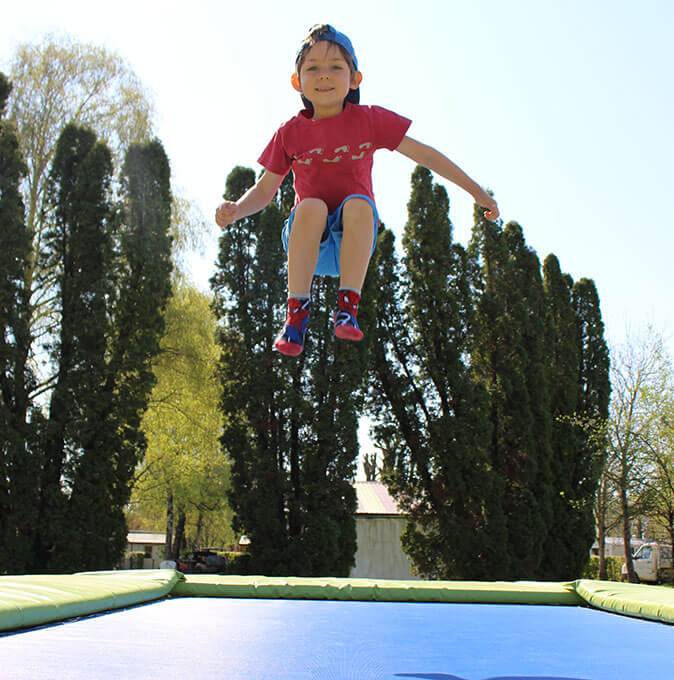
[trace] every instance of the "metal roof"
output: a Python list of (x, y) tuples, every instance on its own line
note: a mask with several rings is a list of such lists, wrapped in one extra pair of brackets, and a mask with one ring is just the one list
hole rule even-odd
[(166, 538), (165, 533), (151, 532), (130, 531), (127, 535), (127, 543), (132, 544), (165, 544)]
[(403, 514), (383, 483), (379, 482), (355, 482), (354, 486), (357, 496), (357, 515), (373, 515), (396, 516)]

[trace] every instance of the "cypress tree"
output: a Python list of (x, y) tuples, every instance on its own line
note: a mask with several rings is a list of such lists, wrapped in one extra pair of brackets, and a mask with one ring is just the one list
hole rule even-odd
[(489, 429), (486, 393), (476, 381), (465, 359), (469, 353), (473, 320), (473, 292), (470, 261), (462, 246), (452, 243), (446, 191), (433, 183), (430, 171), (419, 167), (412, 174), (412, 189), (404, 235), (404, 289), (400, 286), (391, 237), (384, 232), (375, 262), (380, 293), (377, 300), (377, 331), (374, 341), (373, 371), (375, 378), (371, 407), (378, 424), (374, 432), (380, 443), (389, 449), (384, 457), (391, 489), (410, 519), (402, 543), (421, 574), (437, 578), (490, 578), (503, 573), (503, 525), (500, 513), (499, 486), (487, 463)]
[[(355, 552), (355, 496), (351, 484), (357, 452), (356, 388), (363, 377), (351, 361), (364, 350), (342, 348), (333, 341), (331, 316), (336, 292), (334, 280), (315, 280), (311, 326), (302, 356), (289, 360), (272, 351), (273, 342), (285, 316), (285, 258), (279, 236), (284, 221), (292, 206), (293, 192), (287, 177), (276, 200), (261, 213), (238, 221), (226, 229), (221, 239), (217, 272), (210, 282), (215, 293), (214, 311), (222, 323), (219, 333), (222, 355), (219, 369), (223, 388), (223, 451), (232, 458), (232, 488), (229, 499), (235, 512), (234, 529), (250, 536), (253, 569), (265, 574), (348, 575)], [(256, 180), (252, 171), (236, 167), (228, 176), (225, 197), (234, 201)]]
[(490, 394), (492, 433), (490, 456), (493, 467), (501, 476), (505, 485), (502, 509), (506, 518), (511, 576), (522, 578), (537, 577), (543, 556), (543, 544), (551, 522), (551, 500), (550, 445), (551, 427), (549, 411), (550, 398), (546, 376), (545, 337), (543, 291), (538, 257), (525, 245), (520, 226), (512, 222), (504, 228), (485, 220), (481, 210), (476, 210), (472, 249), (482, 264), (482, 291), (477, 307), (477, 324), (472, 359), (474, 369)]
[(575, 417), (578, 406), (578, 387), (580, 363), (576, 315), (572, 303), (572, 278), (562, 274), (558, 260), (554, 255), (549, 255), (544, 262), (544, 282), (548, 312), (548, 347), (550, 351), (550, 362), (549, 366), (551, 393), (552, 437), (552, 470), (555, 487), (553, 498), (553, 520), (545, 545), (541, 577), (552, 580), (571, 579), (579, 577), (589, 554), (582, 528), (584, 510), (579, 515), (577, 478), (579, 448), (582, 444), (582, 432), (575, 422)]
[(51, 352), (58, 369), (43, 440), (44, 462), (41, 480), (40, 519), (35, 551), (41, 569), (49, 571), (111, 568), (119, 561), (126, 543), (127, 530), (123, 510), (129, 498), (131, 477), (145, 447), (139, 424), (153, 383), (151, 365), (163, 327), (162, 312), (170, 290), (170, 194), (168, 161), (159, 142), (129, 148), (122, 172), (122, 204), (117, 216), (110, 201), (111, 153), (90, 131), (69, 124), (60, 136), (50, 176), (49, 199), (53, 226), (48, 235), (46, 256), (50, 265), (57, 272), (61, 322)]
[[(105, 356), (107, 336), (106, 300), (110, 293), (109, 271), (111, 246), (110, 224), (112, 211), (109, 198), (112, 164), (109, 150), (97, 141), (93, 132), (69, 124), (58, 139), (48, 190), (52, 225), (46, 236), (47, 267), (56, 273), (60, 316), (60, 326), (51, 350), (57, 377), (50, 401), (48, 419), (43, 437), (44, 462), (40, 490), (40, 512), (36, 550), (38, 562), (56, 570), (67, 569), (71, 558), (77, 563), (78, 522), (73, 521), (69, 502), (75, 486), (75, 479), (87, 442), (97, 426), (98, 399), (105, 374)], [(90, 523), (92, 531), (101, 528), (95, 523)]]
[[(157, 139), (149, 142), (130, 146), (125, 155), (121, 177), (121, 200), (117, 252), (112, 271), (116, 286), (110, 305), (112, 320), (107, 349), (106, 375), (96, 410), (96, 421), (73, 483), (71, 522), (80, 528), (78, 534), (83, 541), (80, 562), (90, 569), (109, 567), (117, 563), (123, 553), (127, 535), (124, 509), (129, 500), (134, 469), (144, 455), (146, 443), (140, 425), (155, 379), (152, 366), (164, 328), (164, 311), (171, 292), (171, 244), (170, 227), (171, 209), (170, 166), (162, 144)], [(97, 518), (97, 527), (91, 530), (91, 514)]]
[(25, 289), (23, 272), (30, 255), (31, 237), (25, 223), (25, 212), (19, 186), (27, 170), (19, 149), (17, 133), (13, 124), (5, 118), (5, 108), (12, 84), (0, 72), (0, 273), (0, 397), (0, 572), (26, 572), (32, 564), (32, 539), (31, 530), (36, 524), (37, 498), (35, 484), (38, 466), (35, 444), (35, 429), (38, 416), (29, 417), (30, 408), (29, 393), (34, 385), (34, 379), (28, 365), (28, 357), (31, 340), (27, 320), (30, 293)]
[(571, 485), (575, 492), (573, 498), (576, 515), (576, 527), (575, 538), (572, 548), (572, 562), (577, 575), (587, 562), (589, 551), (595, 537), (593, 505), (606, 453), (605, 442), (597, 438), (596, 432), (604, 432), (609, 413), (610, 386), (610, 360), (601, 313), (599, 296), (594, 281), (586, 278), (582, 278), (572, 286), (572, 303), (576, 319), (578, 355), (576, 421), (581, 424), (578, 446), (574, 463), (571, 467)]

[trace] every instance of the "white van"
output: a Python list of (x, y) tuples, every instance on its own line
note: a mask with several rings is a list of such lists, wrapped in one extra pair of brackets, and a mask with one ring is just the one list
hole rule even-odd
[[(665, 581), (671, 582), (672, 576), (672, 545), (654, 543), (646, 543), (640, 546), (633, 555), (633, 560), (634, 568), (640, 581), (644, 582), (661, 583)], [(621, 574), (623, 580), (627, 580), (627, 566), (623, 564)]]

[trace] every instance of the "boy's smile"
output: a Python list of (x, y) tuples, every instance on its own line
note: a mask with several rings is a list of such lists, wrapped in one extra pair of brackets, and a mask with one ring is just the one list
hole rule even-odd
[(311, 47), (301, 65), (299, 73), (294, 73), (291, 80), (294, 88), (313, 104), (315, 119), (329, 117), (340, 114), (343, 109), (344, 101), (350, 90), (358, 87), (362, 78), (359, 72), (353, 72), (337, 46), (326, 41), (322, 41)]

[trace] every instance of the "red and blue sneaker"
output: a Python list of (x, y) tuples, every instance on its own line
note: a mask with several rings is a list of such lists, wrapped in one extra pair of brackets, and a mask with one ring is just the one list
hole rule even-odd
[(286, 320), (283, 328), (281, 332), (274, 342), (274, 349), (287, 356), (298, 356), (303, 350), (305, 336), (309, 320), (310, 310), (310, 299), (289, 298)]
[(357, 318), (358, 306), (360, 299), (360, 295), (354, 291), (346, 290), (340, 290), (338, 293), (337, 306), (334, 316), (334, 321), (335, 335), (339, 338), (354, 341), (360, 341), (363, 337), (363, 332), (358, 328)]

